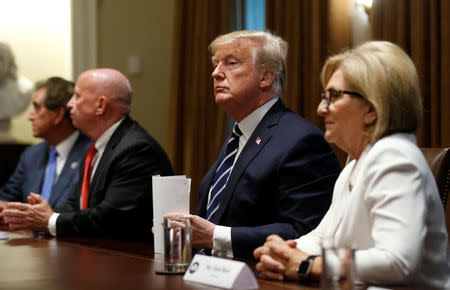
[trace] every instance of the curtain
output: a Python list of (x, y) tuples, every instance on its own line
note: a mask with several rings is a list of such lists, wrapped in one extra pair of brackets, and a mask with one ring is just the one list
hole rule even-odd
[(410, 55), (416, 66), (418, 71), (422, 92), (424, 108), (424, 121), (421, 129), (418, 134), (418, 146), (423, 147), (450, 147), (450, 116), (448, 112), (450, 107), (450, 40), (449, 36), (450, 24), (450, 0), (395, 0), (375, 0), (371, 12), (372, 35), (374, 39), (391, 41), (399, 45)]
[(171, 159), (176, 174), (183, 174), (192, 179), (191, 190), (191, 212), (196, 213), (198, 201), (198, 188), (201, 180), (215, 160), (225, 137), (225, 115), (215, 104), (213, 91), (212, 66), (207, 46), (216, 36), (228, 32), (228, 0), (211, 1), (207, 0), (178, 0), (176, 4), (174, 38), (171, 78), (169, 118), (169, 142), (168, 153)]
[[(323, 130), (323, 119), (316, 112), (322, 90), (320, 79), (321, 68), (329, 55), (350, 46), (350, 26), (348, 6), (347, 0), (266, 0), (266, 23), (267, 29), (280, 36), (288, 42), (287, 72), (288, 76), (287, 88), (283, 100), (287, 107), (313, 123)], [(342, 166), (345, 162), (346, 154), (336, 147), (334, 147)]]

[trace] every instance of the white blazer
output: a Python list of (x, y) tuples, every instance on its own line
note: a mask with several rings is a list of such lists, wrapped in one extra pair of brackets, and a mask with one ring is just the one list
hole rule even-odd
[(445, 224), (445, 215), (434, 178), (425, 159), (416, 144), (415, 137), (410, 134), (394, 134), (381, 139), (374, 144), (366, 147), (357, 163), (354, 159), (345, 167), (335, 184), (332, 203), (330, 208), (317, 228), (308, 234), (296, 240), (298, 249), (310, 254), (321, 254), (320, 241), (325, 237), (333, 237), (335, 245), (339, 247), (355, 247), (356, 280), (378, 284), (415, 284), (438, 288), (449, 287), (450, 252)]

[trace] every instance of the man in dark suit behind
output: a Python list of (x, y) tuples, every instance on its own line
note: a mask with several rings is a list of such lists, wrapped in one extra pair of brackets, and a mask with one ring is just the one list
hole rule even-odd
[(31, 192), (40, 194), (43, 187), (45, 177), (48, 173), (50, 151), (54, 149), (57, 153), (54, 183), (45, 197), (52, 208), (58, 207), (65, 203), (75, 188), (79, 180), (80, 164), (92, 143), (89, 138), (82, 134), (73, 126), (70, 114), (65, 106), (73, 94), (74, 84), (71, 82), (58, 77), (53, 77), (37, 84), (32, 100), (33, 107), (28, 118), (32, 122), (33, 136), (43, 138), (44, 142), (27, 148), (21, 156), (15, 171), (4, 186), (0, 190), (0, 212), (8, 201), (27, 202), (27, 198)]
[[(198, 216), (191, 215), (193, 223), (193, 245), (198, 248), (211, 249), (213, 255), (251, 258), (254, 248), (263, 244), (267, 236), (275, 233), (287, 239), (297, 237), (307, 233), (317, 226), (330, 205), (333, 186), (339, 172), (339, 165), (333, 150), (329, 144), (325, 142), (322, 132), (312, 124), (285, 107), (280, 99), (286, 84), (286, 64), (287, 44), (281, 38), (266, 32), (238, 31), (217, 37), (209, 46), (212, 55), (215, 102), (236, 122), (234, 132), (228, 137), (215, 162), (200, 184)], [(228, 149), (231, 143), (236, 143), (238, 149)], [(178, 213), (170, 213), (166, 216), (181, 215)]]
[(172, 175), (172, 167), (164, 150), (140, 125), (129, 117), (132, 94), (130, 84), (124, 75), (114, 69), (96, 69), (84, 72), (78, 78), (73, 96), (68, 104), (74, 124), (95, 142), (89, 152), (83, 165), (83, 179), (70, 199), (63, 207), (55, 212), (37, 195), (32, 195), (28, 198), (29, 204), (9, 203), (6, 209), (1, 213), (11, 229), (31, 229), (37, 231), (49, 231), (52, 235), (63, 236), (104, 236), (137, 239), (151, 238), (152, 217), (152, 175)]

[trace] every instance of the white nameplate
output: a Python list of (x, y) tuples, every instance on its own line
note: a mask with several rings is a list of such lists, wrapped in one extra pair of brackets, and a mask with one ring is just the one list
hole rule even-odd
[(0, 240), (5, 240), (9, 239), (9, 237), (5, 232), (1, 232), (0, 230)]
[(257, 281), (253, 273), (246, 263), (238, 261), (207, 256), (196, 254), (193, 259), (183, 278), (184, 280), (219, 287), (230, 289), (257, 289), (258, 285)]

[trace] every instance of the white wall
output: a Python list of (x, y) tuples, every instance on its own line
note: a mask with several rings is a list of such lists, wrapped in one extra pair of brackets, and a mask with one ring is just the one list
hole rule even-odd
[[(72, 80), (72, 54), (71, 31), (71, 0), (0, 0), (0, 41), (9, 43), (15, 55), (20, 74), (35, 82), (53, 76), (58, 76)], [(32, 137), (31, 123), (27, 119), (31, 106), (24, 113), (13, 119), (10, 134), (20, 142), (29, 143), (36, 143), (41, 140)]]

